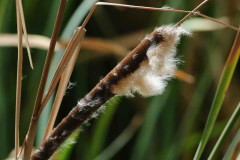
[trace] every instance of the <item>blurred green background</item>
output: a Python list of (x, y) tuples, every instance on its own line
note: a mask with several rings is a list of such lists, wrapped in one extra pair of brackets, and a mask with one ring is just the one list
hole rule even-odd
[[(118, 160), (123, 159), (137, 160), (156, 159), (173, 160), (177, 159), (186, 160), (193, 158), (203, 130), (223, 67), (234, 40), (236, 32), (229, 29), (211, 29), (209, 25), (204, 27), (212, 31), (206, 31), (199, 29), (190, 37), (183, 37), (178, 47), (178, 56), (182, 61), (179, 68), (195, 77), (195, 82), (190, 84), (177, 79), (171, 80), (164, 93), (158, 96), (147, 98), (138, 96), (134, 98), (118, 97), (113, 99), (108, 103), (105, 111), (96, 119), (92, 120), (82, 128), (80, 134), (76, 132), (72, 137), (76, 139), (77, 144), (70, 144), (55, 156), (59, 159), (82, 159), (86, 160), (99, 159), (103, 160), (110, 159)], [(57, 120), (58, 123), (84, 95), (93, 88), (98, 81), (105, 75), (136, 45), (149, 33), (157, 26), (168, 24), (173, 24), (179, 21), (185, 14), (120, 8), (105, 6), (98, 8), (87, 25), (86, 42), (80, 53), (70, 81), (76, 85), (68, 90), (63, 100)], [(0, 159), (6, 159), (14, 147), (14, 127), (17, 51), (17, 47), (7, 47), (1, 46), (0, 53)], [(20, 131), (21, 145), (23, 141), (28, 128), (41, 74), (47, 51), (43, 49), (31, 48), (35, 69), (31, 70), (28, 60), (26, 48), (24, 51), (23, 86), (22, 97)], [(23, 0), (23, 5), (28, 33), (42, 35), (50, 37), (59, 3), (59, 0), (37, 0), (33, 1)], [(226, 123), (240, 99), (240, 66), (238, 65), (219, 116), (209, 143), (203, 155), (203, 160), (208, 156)], [(75, 28), (80, 24), (87, 13), (96, 0), (68, 0), (67, 6), (61, 32), (60, 39), (65, 42), (69, 40)], [(201, 12), (215, 18), (228, 17), (230, 24), (238, 26), (240, 15), (240, 2), (236, 0), (212, 0), (202, 7)], [(161, 7), (167, 5), (176, 9), (191, 10), (202, 1), (174, 0), (107, 0), (111, 2), (157, 7)], [(14, 1), (0, 0), (0, 34), (11, 33), (16, 35), (16, 18)], [(35, 144), (39, 145), (42, 139), (51, 105), (51, 102), (44, 111), (40, 122)], [(238, 120), (218, 153), (218, 158), (223, 157), (237, 132), (240, 124)], [(63, 52), (57, 51), (52, 64), (51, 73), (55, 70)], [(188, 21), (193, 26), (200, 25), (201, 21), (191, 22), (193, 18)], [(95, 38), (105, 46), (94, 46)]]

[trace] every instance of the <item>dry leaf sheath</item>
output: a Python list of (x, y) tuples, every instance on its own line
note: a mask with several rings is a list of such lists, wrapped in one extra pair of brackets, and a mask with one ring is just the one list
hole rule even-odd
[(175, 46), (178, 42), (182, 34), (188, 33), (180, 27), (172, 26), (163, 26), (156, 29), (148, 36), (131, 52), (109, 73), (81, 100), (53, 131), (52, 133), (34, 153), (31, 158), (33, 160), (47, 160), (71, 134), (76, 129), (82, 124), (91, 118), (95, 112), (111, 98), (116, 95), (128, 95), (137, 92), (144, 96), (149, 96), (159, 94), (161, 94), (166, 84), (166, 80), (170, 79), (173, 75), (176, 64), (175, 55)]

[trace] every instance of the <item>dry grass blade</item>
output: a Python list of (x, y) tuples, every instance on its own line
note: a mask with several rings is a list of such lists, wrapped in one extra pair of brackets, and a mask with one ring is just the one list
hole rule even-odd
[(177, 79), (178, 77), (178, 79), (183, 81), (187, 83), (193, 84), (195, 82), (195, 78), (191, 75), (190, 74), (185, 72), (181, 70), (177, 70), (179, 69), (175, 70), (175, 75)]
[[(124, 4), (117, 3), (103, 2), (97, 2), (96, 5), (101, 6), (109, 6), (122, 7), (126, 8), (139, 9), (147, 10), (160, 11), (174, 12), (183, 13), (190, 13), (193, 11), (180, 10), (176, 9), (164, 8), (148, 7), (144, 6), (139, 6)], [(198, 12), (193, 12), (194, 14)]]
[[(109, 53), (113, 53), (120, 56), (125, 56), (128, 51), (128, 49), (117, 43), (112, 41), (99, 38), (95, 38), (91, 37), (92, 38), (86, 37), (82, 43), (82, 48), (89, 50), (100, 52)], [(49, 47), (50, 41), (51, 39), (45, 36), (37, 35), (30, 34), (29, 36), (28, 34), (29, 41), (32, 48), (35, 48), (47, 50)], [(18, 36), (15, 34), (0, 34), (0, 46), (7, 47), (17, 47), (18, 43)], [(61, 50), (65, 48), (68, 45), (69, 41), (57, 41), (55, 48), (55, 51)], [(23, 47), (26, 47), (26, 44), (23, 40)], [(133, 43), (136, 44), (136, 42)]]
[(17, 19), (17, 23), (18, 41), (18, 54), (17, 71), (17, 75), (16, 92), (16, 102), (15, 119), (15, 158), (16, 160), (18, 159), (19, 145), (19, 132), (20, 114), (21, 99), (22, 81), (22, 66), (23, 56), (22, 39), (22, 25), (19, 8), (19, 4), (18, 0), (16, 0), (16, 5)]
[(113, 39), (115, 42), (121, 45), (126, 47), (127, 48), (132, 48), (138, 44), (138, 41), (135, 40), (140, 38), (138, 37), (142, 37), (146, 36), (146, 34), (147, 30), (136, 30), (138, 31), (131, 32), (127, 34), (123, 35), (121, 35)]
[[(181, 25), (182, 21), (183, 22), (192, 15), (197, 15), (208, 19), (225, 26), (232, 29), (236, 31), (238, 31), (238, 28), (234, 26), (232, 26), (228, 24), (226, 24), (218, 20), (203, 14), (196, 12), (202, 5), (208, 1), (209, 0), (206, 0), (204, 1), (192, 11), (181, 10), (173, 9), (160, 8), (150, 7), (140, 6), (128, 5), (115, 3), (103, 2), (98, 2), (94, 5), (97, 6), (110, 6), (121, 7), (128, 8), (141, 9), (146, 10), (163, 11), (175, 12), (182, 13), (190, 13), (185, 17), (187, 18), (182, 19), (177, 26)], [(95, 7), (91, 10), (95, 10), (97, 8)], [(93, 13), (91, 12), (90, 12), (89, 15)]]
[[(35, 48), (47, 50), (49, 49), (49, 45), (51, 40), (49, 37), (39, 35), (29, 34), (28, 35), (29, 42), (32, 48)], [(0, 46), (7, 47), (16, 47), (18, 44), (18, 39), (16, 34), (0, 34)], [(55, 51), (58, 50), (64, 49), (64, 46), (57, 42), (55, 47)], [(25, 47), (27, 46), (24, 40), (23, 42), (23, 47)]]
[[(112, 53), (113, 53), (120, 56), (125, 56), (128, 51), (128, 49), (127, 48), (112, 41), (99, 38), (92, 38), (86, 37), (83, 42), (82, 44), (82, 48), (91, 50), (99, 52)], [(62, 43), (66, 44), (65, 42)]]
[(138, 114), (136, 114), (132, 119), (130, 123), (129, 124), (119, 136), (108, 146), (93, 160), (107, 160), (112, 159), (114, 155), (124, 147), (131, 139), (136, 133), (142, 124), (144, 119), (142, 115)]
[(59, 80), (67, 66), (70, 60), (73, 55), (74, 52), (84, 37), (86, 31), (84, 28), (80, 27), (75, 31), (73, 37), (69, 43), (68, 47), (67, 47), (63, 57), (55, 73), (48, 90), (46, 94), (43, 99), (41, 107), (38, 114), (42, 114), (41, 113), (43, 110), (49, 99), (53, 93), (53, 92), (57, 85), (59, 81)]
[(210, 20), (217, 23), (222, 25), (233, 30), (238, 31), (238, 28), (234, 26), (228, 24), (218, 20), (208, 16), (201, 13), (198, 13), (196, 14), (202, 17)]
[(26, 160), (30, 159), (31, 154), (36, 133), (39, 116), (40, 116), (39, 111), (40, 110), (43, 96), (45, 87), (46, 86), (46, 82), (50, 67), (50, 65), (53, 55), (57, 39), (60, 29), (66, 5), (66, 0), (61, 0), (60, 5), (57, 16), (53, 31), (49, 48), (47, 55), (46, 61), (45, 62), (43, 71), (42, 76), (40, 81), (40, 85), (38, 91), (33, 112), (32, 117), (27, 135), (26, 134), (25, 144), (24, 155), (24, 159)]
[(18, 0), (18, 4), (19, 12), (21, 19), (22, 27), (25, 41), (27, 49), (28, 55), (29, 60), (31, 68), (33, 69), (34, 67), (33, 68), (33, 63), (31, 55), (30, 47), (27, 31), (25, 21), (23, 9), (22, 2), (22, 0)]
[(199, 4), (196, 8), (193, 9), (195, 10), (193, 10), (181, 20), (175, 25), (178, 26), (179, 26), (189, 18), (196, 13), (193, 12), (195, 12), (207, 2), (208, 2), (208, 0), (204, 0), (203, 2)]
[(82, 39), (79, 46), (77, 48), (74, 52), (64, 72), (61, 77), (61, 78), (56, 95), (53, 105), (51, 113), (49, 119), (46, 129), (45, 134), (43, 140), (44, 142), (48, 136), (49, 136), (52, 131), (57, 115), (62, 101), (64, 95), (67, 88), (68, 83), (74, 67), (80, 50), (82, 41), (84, 39)]

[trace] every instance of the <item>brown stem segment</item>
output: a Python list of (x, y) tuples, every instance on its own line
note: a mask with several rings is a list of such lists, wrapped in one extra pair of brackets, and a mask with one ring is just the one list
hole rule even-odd
[(60, 146), (72, 133), (72, 132), (89, 119), (90, 119), (92, 114), (97, 110), (111, 98), (115, 95), (112, 92), (112, 86), (117, 84), (119, 81), (132, 73), (138, 69), (143, 61), (147, 59), (147, 55), (146, 54), (148, 49), (151, 45), (155, 45), (160, 43), (164, 41), (164, 37), (158, 32), (155, 29), (149, 36), (149, 38), (144, 39), (141, 43), (120, 62), (114, 69), (110, 72), (93, 88), (91, 92), (86, 95), (72, 110), (61, 122), (53, 131), (51, 135), (40, 146), (31, 157), (32, 160), (45, 160), (50, 158), (51, 156)]

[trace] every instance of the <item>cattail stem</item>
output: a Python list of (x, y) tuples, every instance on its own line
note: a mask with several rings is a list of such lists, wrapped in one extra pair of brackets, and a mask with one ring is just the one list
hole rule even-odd
[(144, 40), (131, 52), (110, 72), (92, 89), (92, 91), (87, 94), (72, 110), (61, 122), (53, 131), (51, 135), (41, 145), (35, 152), (31, 158), (33, 160), (45, 160), (51, 157), (51, 156), (59, 147), (71, 134), (72, 132), (89, 119), (90, 119), (92, 114), (97, 110), (111, 98), (116, 95), (112, 91), (112, 87), (118, 83), (122, 79), (129, 75), (138, 69), (143, 61), (147, 59), (147, 54), (146, 56), (147, 51), (152, 44), (159, 44), (164, 41), (164, 37), (155, 30), (148, 36), (152, 38), (147, 38)]

